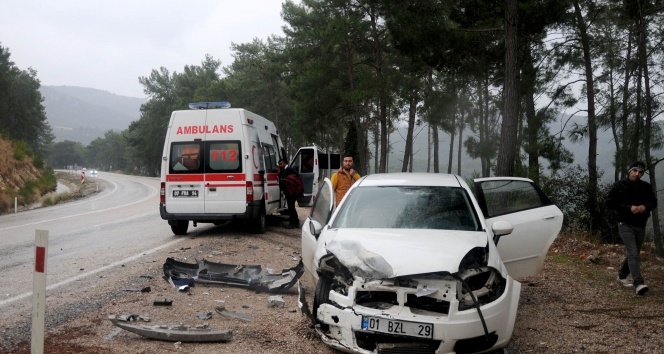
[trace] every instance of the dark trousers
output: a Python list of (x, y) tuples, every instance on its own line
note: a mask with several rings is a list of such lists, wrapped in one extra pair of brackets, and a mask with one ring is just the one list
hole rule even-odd
[(300, 227), (298, 215), (295, 207), (295, 203), (297, 198), (296, 196), (290, 196), (286, 195), (286, 198), (289, 216), (289, 224), (292, 226)]
[(635, 287), (645, 282), (641, 274), (640, 267), (640, 253), (645, 237), (645, 227), (637, 227), (619, 221), (618, 226), (619, 234), (625, 244), (626, 256), (622, 262), (618, 274), (621, 279), (630, 274), (632, 275), (633, 283)]

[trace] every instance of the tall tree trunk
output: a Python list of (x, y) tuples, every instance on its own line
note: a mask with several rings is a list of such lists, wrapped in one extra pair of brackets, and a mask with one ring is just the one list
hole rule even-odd
[(523, 98), (525, 106), (525, 112), (527, 123), (527, 142), (526, 151), (528, 155), (528, 177), (536, 183), (539, 183), (539, 156), (538, 133), (541, 128), (542, 123), (536, 113), (534, 99), (535, 101), (535, 80), (536, 70), (533, 63), (530, 44), (526, 44), (523, 49), (525, 55), (521, 87), (524, 93)]
[(427, 128), (427, 173), (431, 173), (431, 165), (432, 145), (431, 137), (432, 135), (432, 126), (429, 124)]
[(374, 125), (374, 166), (373, 170), (375, 174), (379, 169), (379, 160), (381, 151), (380, 150), (380, 120), (376, 118)]
[(407, 131), (406, 142), (402, 167), (402, 172), (407, 172), (408, 170), (409, 162), (412, 156), (413, 144), (413, 137), (416, 118), (417, 94), (415, 91), (412, 91), (410, 95), (409, 102), (409, 115)]
[(630, 152), (628, 126), (630, 92), (629, 87), (631, 80), (631, 70), (630, 66), (632, 50), (632, 29), (630, 28), (628, 32), (628, 43), (625, 63), (624, 81), (622, 103), (621, 123), (622, 127), (621, 136), (621, 149), (619, 155), (618, 165), (620, 173), (617, 179), (622, 179), (626, 169), (630, 161), (629, 150)]
[(432, 136), (433, 144), (433, 161), (434, 173), (440, 173), (439, 156), (439, 138), (438, 129), (437, 125), (434, 125), (433, 128)]
[[(644, 141), (644, 149), (645, 159), (648, 166), (650, 177), (650, 182), (654, 193), (657, 195), (657, 188), (656, 169), (652, 159), (651, 152), (652, 120), (653, 120), (652, 103), (652, 98), (650, 90), (650, 83), (648, 63), (648, 55), (646, 43), (648, 36), (646, 23), (642, 13), (641, 4), (638, 2), (639, 10), (639, 26), (638, 47), (639, 65), (642, 69), (644, 82), (645, 96), (645, 118)], [(664, 256), (664, 240), (662, 240), (661, 228), (659, 221), (658, 208), (652, 211), (653, 230), (656, 253), (660, 256)]]
[(447, 173), (450, 174), (452, 173), (452, 166), (453, 162), (454, 150), (455, 132), (456, 130), (454, 129), (456, 120), (456, 112), (452, 113), (452, 122), (451, 126), (453, 127), (450, 132), (449, 154), (448, 155), (448, 164)]
[(616, 151), (614, 158), (614, 181), (617, 181), (620, 173), (621, 165), (619, 164), (621, 147), (620, 146), (619, 134), (617, 121), (616, 98), (616, 89), (614, 83), (614, 73), (613, 66), (609, 65), (609, 79), (608, 83), (609, 89), (609, 117), (611, 126), (611, 130)]
[(597, 149), (597, 132), (595, 106), (594, 83), (592, 61), (590, 47), (590, 39), (587, 31), (587, 27), (578, 0), (573, 0), (579, 35), (582, 44), (586, 86), (586, 96), (588, 104), (587, 110), (588, 116), (588, 133), (589, 139), (588, 162), (588, 209), (590, 212), (590, 221), (589, 230), (592, 235), (599, 229), (600, 216), (598, 210), (598, 202), (597, 198), (598, 192)]
[(483, 82), (479, 80), (479, 89), (478, 89), (480, 101), (479, 100), (480, 114), (479, 138), (481, 149), (480, 156), (482, 172), (482, 177), (490, 177), (491, 157), (486, 155), (484, 147), (486, 145), (490, 135), (489, 118), (490, 111), (488, 105), (489, 98), (488, 85), (488, 78), (484, 78)]
[(383, 83), (385, 79), (383, 72), (384, 67), (383, 52), (383, 46), (379, 29), (378, 28), (378, 17), (374, 3), (369, 3), (370, 7), (368, 13), (370, 17), (371, 29), (374, 53), (373, 52), (374, 61), (375, 75), (379, 83), (379, 117), (381, 128), (381, 150), (379, 168), (378, 172), (383, 173), (387, 172), (388, 146), (388, 115), (387, 104), (388, 96), (386, 92), (386, 87)]
[(457, 174), (461, 176), (462, 157), (463, 145), (462, 147), (463, 142), (463, 138), (464, 120), (465, 120), (463, 107), (460, 107), (460, 111), (459, 130), (459, 137), (457, 143), (458, 147), (457, 148)]
[(499, 148), (496, 172), (498, 176), (514, 176), (515, 153), (517, 148), (517, 133), (518, 115), (519, 92), (518, 42), (518, 11), (517, 0), (506, 0), (505, 21), (504, 20), (505, 32), (505, 69), (504, 106), (501, 129), (501, 143)]

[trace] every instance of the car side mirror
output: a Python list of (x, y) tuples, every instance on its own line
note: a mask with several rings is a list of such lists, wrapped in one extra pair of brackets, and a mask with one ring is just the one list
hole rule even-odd
[(500, 237), (508, 235), (512, 233), (514, 228), (512, 224), (506, 221), (497, 221), (493, 223), (491, 228), (493, 232), (494, 236), (494, 242), (497, 246)]
[(318, 222), (314, 220), (310, 220), (309, 227), (310, 229), (310, 233), (316, 237), (317, 239), (320, 234), (323, 228), (323, 225)]

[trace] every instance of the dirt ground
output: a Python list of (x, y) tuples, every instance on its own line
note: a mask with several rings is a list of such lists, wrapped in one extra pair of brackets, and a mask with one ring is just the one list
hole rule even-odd
[[(180, 352), (187, 353), (230, 352), (237, 354), (250, 353), (336, 353), (324, 345), (297, 307), (297, 288), (279, 295), (285, 300), (285, 308), (268, 307), (268, 297), (274, 294), (258, 293), (242, 288), (195, 285), (187, 292), (179, 292), (163, 279), (162, 265), (167, 257), (186, 262), (202, 259), (220, 263), (257, 264), (276, 270), (291, 268), (299, 262), (300, 230), (284, 228), (273, 220), (266, 234), (258, 235), (246, 233), (242, 228), (228, 226), (211, 228), (203, 232), (192, 232), (176, 247), (126, 266), (124, 276), (95, 287), (91, 297), (98, 300), (97, 306), (74, 319), (50, 329), (45, 343), (46, 353), (151, 353)], [(561, 235), (550, 249), (543, 272), (538, 276), (520, 279), (523, 284), (519, 310), (513, 337), (509, 347), (527, 353), (657, 353), (664, 349), (664, 261), (648, 253), (642, 254), (643, 272), (651, 291), (644, 296), (636, 297), (631, 288), (626, 288), (616, 281), (617, 266), (624, 252), (621, 245), (597, 245)], [(225, 343), (178, 343), (150, 340), (113, 326), (107, 318), (111, 315), (138, 314), (151, 318), (146, 325), (167, 324), (185, 324), (193, 326), (208, 323), (211, 328), (233, 330), (233, 339)], [(221, 316), (214, 308), (221, 305), (250, 319), (229, 318)], [(29, 338), (7, 352), (12, 353), (30, 353)], [(153, 300), (173, 299), (171, 307), (153, 306)], [(149, 286), (151, 292), (122, 291), (128, 288), (140, 289)], [(212, 318), (201, 320), (196, 315), (210, 313)], [(300, 216), (303, 221), (309, 209), (300, 209)], [(305, 284), (311, 294), (310, 284)]]

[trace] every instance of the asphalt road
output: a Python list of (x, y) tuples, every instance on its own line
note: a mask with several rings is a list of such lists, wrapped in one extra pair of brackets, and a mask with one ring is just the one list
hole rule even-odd
[[(195, 316), (202, 311), (213, 311), (221, 302), (230, 310), (243, 313), (254, 319), (250, 322), (228, 319), (218, 315), (207, 321), (212, 327), (232, 329), (235, 333), (232, 342), (206, 345), (187, 345), (187, 352), (283, 353), (332, 352), (317, 337), (297, 308), (297, 289), (281, 294), (286, 302), (286, 308), (268, 308), (268, 294), (253, 292), (243, 288), (196, 287), (188, 293), (179, 293), (161, 278), (163, 262), (170, 257), (186, 262), (198, 259), (237, 264), (256, 264), (278, 270), (294, 267), (299, 261), (300, 240), (299, 230), (283, 228), (284, 217), (272, 216), (268, 219), (270, 225), (266, 234), (251, 234), (241, 223), (219, 226), (200, 224), (195, 228), (191, 225), (187, 236), (175, 236), (166, 222), (159, 217), (159, 178), (146, 178), (100, 172), (97, 178), (87, 178), (86, 183), (99, 183), (99, 192), (90, 197), (49, 207), (0, 216), (0, 353), (30, 353), (33, 274), (35, 255), (35, 230), (48, 230), (46, 312), (46, 353), (123, 353), (172, 351), (173, 343), (145, 340), (137, 335), (120, 330), (107, 321), (108, 314), (140, 313), (149, 315), (155, 322), (196, 324), (201, 321)], [(172, 309), (152, 306), (152, 300), (167, 298), (175, 300)], [(146, 286), (152, 287), (149, 293), (125, 291), (129, 288), (141, 288)], [(298, 209), (303, 220), (309, 209)]]
[(86, 183), (99, 183), (100, 191), (92, 197), (48, 207), (0, 216), (0, 271), (2, 278), (0, 289), (0, 323), (7, 323), (12, 319), (30, 314), (35, 256), (35, 230), (48, 230), (47, 260), (46, 265), (48, 302), (61, 297), (74, 298), (91, 286), (79, 286), (87, 280), (103, 277), (104, 272), (113, 267), (147, 255), (160, 249), (181, 242), (182, 238), (175, 238), (167, 223), (160, 218), (158, 210), (159, 194), (159, 179), (100, 172), (98, 177), (88, 179)]

